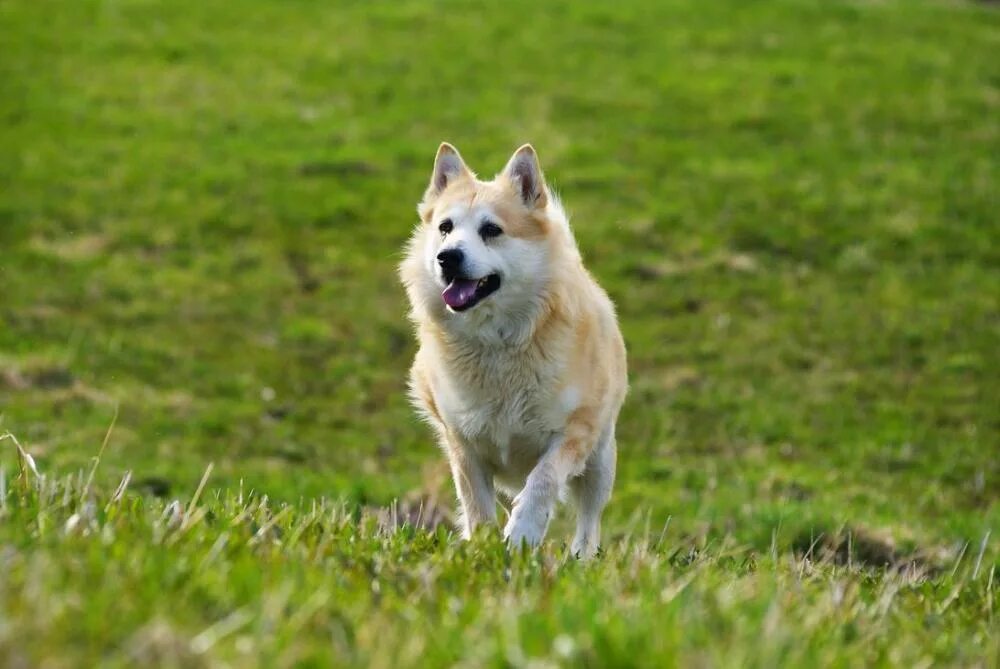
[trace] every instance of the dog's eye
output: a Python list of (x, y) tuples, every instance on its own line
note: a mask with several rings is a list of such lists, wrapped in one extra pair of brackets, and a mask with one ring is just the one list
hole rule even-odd
[(445, 219), (439, 224), (438, 228), (442, 235), (446, 235), (452, 231), (454, 226), (451, 219)]
[(496, 224), (487, 222), (482, 225), (479, 230), (480, 235), (485, 239), (499, 237), (504, 231)]

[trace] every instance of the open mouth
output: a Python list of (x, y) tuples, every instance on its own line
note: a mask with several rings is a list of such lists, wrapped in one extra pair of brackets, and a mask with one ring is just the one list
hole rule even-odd
[(501, 282), (499, 274), (491, 274), (479, 279), (473, 279), (457, 277), (452, 280), (442, 293), (443, 300), (453, 311), (460, 312), (470, 309), (492, 293), (499, 289)]

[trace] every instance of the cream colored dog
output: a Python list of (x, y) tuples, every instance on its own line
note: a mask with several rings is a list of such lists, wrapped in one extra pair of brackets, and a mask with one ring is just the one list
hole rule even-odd
[(410, 241), (400, 271), (411, 305), (420, 347), (411, 370), (412, 400), (436, 431), (448, 458), (462, 509), (462, 534), (468, 539), (479, 524), (496, 521), (495, 485), (514, 497), (504, 535), (511, 544), (536, 546), (542, 541), (557, 501), (569, 490), (579, 511), (572, 553), (585, 558), (596, 554), (600, 539), (600, 518), (612, 490), (616, 465), (615, 423), (627, 389), (626, 354), (612, 302), (584, 268), (563, 207), (546, 185), (533, 148), (528, 144), (517, 150), (501, 173), (493, 181), (478, 181), (451, 144), (440, 145), (430, 183), (418, 210), (421, 220)]

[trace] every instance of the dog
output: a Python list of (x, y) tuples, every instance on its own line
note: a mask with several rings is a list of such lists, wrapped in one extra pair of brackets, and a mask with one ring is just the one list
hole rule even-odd
[(437, 153), (430, 182), (417, 209), (420, 218), (398, 270), (408, 297), (419, 346), (410, 373), (410, 393), (417, 410), (434, 429), (448, 460), (461, 508), (461, 533), (468, 540), (479, 525), (496, 522), (496, 490), (513, 499), (503, 535), (510, 545), (536, 547), (542, 542), (557, 502), (569, 493), (578, 512), (571, 552), (581, 558), (593, 557), (599, 549), (601, 516), (611, 494), (616, 468), (615, 425), (627, 391), (626, 349), (612, 301), (585, 269), (561, 202), (547, 186), (533, 147), (521, 146), (493, 181), (479, 181), (453, 146), (443, 142)]

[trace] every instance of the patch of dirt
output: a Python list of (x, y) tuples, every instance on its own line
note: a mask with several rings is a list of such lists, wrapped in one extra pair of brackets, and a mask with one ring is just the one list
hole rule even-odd
[(66, 261), (81, 261), (95, 259), (102, 255), (109, 245), (109, 239), (103, 235), (93, 234), (68, 234), (55, 239), (47, 239), (43, 237), (36, 237), (32, 239), (31, 244), (32, 248), (42, 253), (54, 256)]
[(67, 369), (62, 367), (48, 367), (37, 370), (31, 374), (30, 379), (33, 386), (45, 389), (60, 388), (67, 388), (74, 385), (75, 379), (71, 372)]
[(15, 390), (25, 390), (33, 388), (48, 389), (69, 388), (75, 384), (75, 378), (69, 370), (60, 366), (44, 366), (35, 369), (27, 370), (20, 370), (13, 368), (0, 370), (0, 384)]
[(170, 493), (172, 486), (171, 482), (165, 478), (157, 476), (147, 476), (133, 483), (133, 488), (156, 497), (162, 498), (167, 497)]
[(806, 501), (814, 496), (814, 491), (810, 487), (793, 480), (787, 480), (778, 478), (774, 478), (767, 482), (766, 487), (768, 492), (773, 496), (781, 500), (794, 501)]
[(15, 390), (24, 390), (30, 387), (26, 378), (16, 369), (4, 369), (0, 371), (0, 386)]
[(457, 529), (457, 519), (454, 512), (455, 502), (452, 493), (450, 470), (444, 459), (427, 464), (423, 469), (421, 485), (390, 506), (375, 509), (381, 528), (388, 530), (394, 530), (404, 525), (408, 525), (433, 532), (442, 525), (451, 531)]
[(681, 366), (667, 368), (660, 376), (660, 384), (662, 389), (666, 392), (672, 392), (684, 386), (695, 385), (701, 380), (701, 376), (695, 368), (688, 366)]
[(289, 266), (296, 278), (300, 291), (304, 293), (311, 293), (318, 289), (320, 285), (320, 281), (312, 271), (309, 260), (305, 254), (295, 251), (290, 251), (286, 253), (286, 259)]
[(630, 273), (641, 281), (655, 281), (674, 276), (693, 274), (701, 272), (722, 269), (741, 274), (752, 274), (759, 271), (759, 264), (751, 254), (735, 252), (731, 253), (721, 252), (707, 257), (676, 260), (665, 259), (652, 263), (638, 263), (630, 268)]
[(375, 166), (367, 162), (356, 160), (347, 160), (343, 161), (317, 161), (300, 164), (298, 171), (301, 176), (312, 177), (335, 176), (366, 175), (376, 174), (377, 170)]
[(838, 532), (814, 534), (802, 533), (793, 543), (794, 551), (806, 559), (831, 562), (838, 565), (852, 565), (898, 571), (909, 571), (929, 575), (939, 573), (951, 556), (951, 552), (945, 549), (930, 547), (908, 549), (901, 547), (893, 536), (887, 531), (855, 526), (842, 529)]
[(394, 531), (405, 525), (433, 532), (442, 525), (451, 530), (456, 526), (450, 510), (440, 504), (432, 497), (428, 496), (414, 499), (406, 499), (384, 508), (380, 508), (377, 512), (379, 523), (383, 530)]

